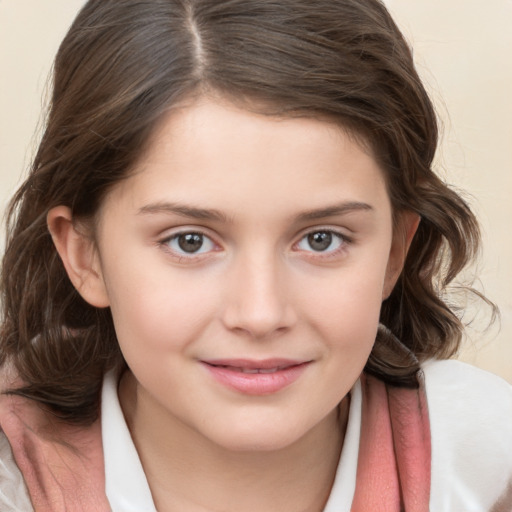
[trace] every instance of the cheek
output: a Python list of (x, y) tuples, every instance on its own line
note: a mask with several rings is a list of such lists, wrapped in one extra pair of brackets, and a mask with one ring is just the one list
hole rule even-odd
[[(202, 279), (193, 279), (187, 274), (172, 272), (169, 267), (164, 272), (161, 265), (130, 265), (127, 261), (126, 268), (120, 266), (112, 267), (107, 284), (113, 317), (119, 344), (127, 360), (133, 357), (151, 358), (167, 351), (183, 350), (194, 340), (215, 313), (216, 298), (214, 294), (214, 288), (206, 286)], [(125, 279), (126, 274), (131, 279)]]
[(295, 290), (295, 296), (302, 296), (304, 300), (308, 301), (308, 306), (314, 309), (321, 308), (326, 316), (337, 318), (346, 316), (350, 313), (358, 318), (361, 316), (370, 315), (376, 310), (380, 310), (386, 273), (385, 264), (371, 259), (367, 264), (348, 265), (344, 268), (334, 269), (328, 273), (311, 274), (301, 284), (300, 288)]
[[(342, 350), (346, 358), (363, 358), (370, 351), (374, 341), (379, 321), (382, 299), (382, 292), (385, 273), (384, 265), (373, 267), (369, 266), (361, 270), (354, 268), (347, 268), (331, 274), (327, 279), (321, 280), (312, 278), (308, 288), (314, 291), (308, 294), (301, 294), (304, 301), (302, 308), (303, 314), (308, 318), (309, 322), (330, 346), (331, 350)], [(298, 297), (301, 291), (297, 291)]]

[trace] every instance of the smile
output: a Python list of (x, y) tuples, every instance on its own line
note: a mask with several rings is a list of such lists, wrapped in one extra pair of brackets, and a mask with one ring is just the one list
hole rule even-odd
[(301, 376), (312, 361), (272, 360), (259, 361), (241, 360), (223, 360), (221, 361), (202, 361), (203, 365), (217, 382), (237, 392), (249, 395), (267, 395), (279, 392), (293, 383)]
[(287, 367), (264, 368), (249, 368), (230, 366), (220, 366), (221, 368), (225, 368), (226, 370), (244, 373), (249, 374), (255, 374), (260, 373), (265, 374), (269, 374), (286, 369)]

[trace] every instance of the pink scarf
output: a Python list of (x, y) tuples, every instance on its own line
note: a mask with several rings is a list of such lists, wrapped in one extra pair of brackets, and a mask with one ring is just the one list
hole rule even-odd
[(426, 397), (422, 381), (419, 390), (393, 387), (369, 375), (363, 375), (361, 379), (363, 400), (362, 407), (361, 433), (355, 495), (352, 506), (351, 512), (403, 512), (429, 512), (431, 471), (431, 438)]
[[(371, 376), (363, 375), (361, 379), (363, 392), (362, 424), (356, 489), (351, 512), (428, 512), (430, 489), (430, 430), (424, 389), (415, 390), (392, 387)], [(0, 400), (0, 425), (9, 440), (16, 463), (23, 475), (35, 512), (109, 512), (110, 508), (105, 493), (105, 480), (100, 421), (87, 428), (65, 425), (35, 403), (19, 397), (3, 395)]]
[(0, 426), (9, 440), (15, 461), (23, 475), (35, 512), (110, 512), (110, 508), (105, 492), (105, 482), (100, 420), (87, 428), (65, 425), (36, 403), (20, 397), (4, 395), (0, 400)]

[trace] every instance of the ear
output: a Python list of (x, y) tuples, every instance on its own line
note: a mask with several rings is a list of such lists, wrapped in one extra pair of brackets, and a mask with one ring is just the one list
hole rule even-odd
[(414, 212), (410, 211), (405, 211), (398, 214), (400, 215), (394, 228), (392, 244), (390, 251), (383, 290), (383, 300), (389, 297), (403, 269), (408, 251), (420, 222), (420, 216)]
[(109, 300), (102, 274), (99, 256), (93, 239), (87, 235), (86, 227), (74, 222), (71, 210), (64, 206), (59, 206), (50, 210), (47, 216), (47, 223), (53, 242), (62, 261), (70, 280), (83, 299), (93, 306), (100, 308), (109, 307)]

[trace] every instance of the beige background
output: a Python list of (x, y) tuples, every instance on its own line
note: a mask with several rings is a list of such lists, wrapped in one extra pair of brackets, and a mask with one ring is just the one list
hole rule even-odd
[[(436, 102), (444, 127), (443, 144), (438, 156), (439, 168), (448, 181), (470, 193), (470, 200), (482, 223), (484, 234), (484, 251), (479, 267), (479, 286), (501, 309), (501, 325), (491, 329), (484, 335), (477, 330), (469, 330), (462, 358), (502, 376), (512, 382), (512, 222), (512, 0), (388, 0), (387, 4), (413, 47), (419, 69)], [(37, 140), (36, 127), (40, 121), (44, 87), (53, 56), (66, 30), (83, 1), (79, 0), (0, 0), (0, 211), (4, 210), (8, 200), (28, 165)], [(468, 316), (483, 310), (478, 304)], [(476, 324), (481, 325), (483, 320), (477, 316)]]

